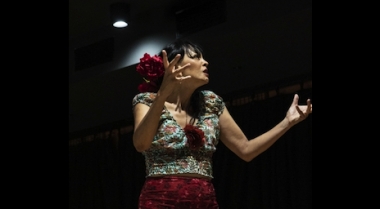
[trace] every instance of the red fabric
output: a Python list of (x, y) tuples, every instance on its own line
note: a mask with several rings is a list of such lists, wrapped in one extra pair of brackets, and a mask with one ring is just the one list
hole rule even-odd
[(159, 178), (156, 177), (152, 178), (147, 178), (143, 186), (139, 199), (139, 209), (219, 209), (216, 199), (214, 187), (210, 180), (200, 178), (178, 177), (165, 177)]

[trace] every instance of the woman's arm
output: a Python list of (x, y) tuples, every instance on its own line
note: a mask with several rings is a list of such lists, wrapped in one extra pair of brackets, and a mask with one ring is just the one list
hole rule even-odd
[(133, 110), (134, 118), (134, 126), (133, 143), (137, 151), (141, 152), (149, 148), (157, 131), (159, 123), (160, 116), (162, 112), (165, 102), (166, 98), (172, 93), (174, 89), (178, 89), (177, 87), (182, 79), (188, 79), (192, 76), (178, 77), (183, 69), (187, 68), (190, 64), (189, 63), (175, 69), (175, 66), (181, 57), (178, 53), (172, 61), (168, 62), (167, 54), (165, 50), (162, 51), (163, 57), (163, 63), (165, 70), (164, 77), (161, 85), (151, 106), (150, 107), (144, 104), (139, 103), (135, 105)]
[(247, 138), (240, 128), (236, 123), (226, 108), (220, 116), (219, 121), (221, 129), (221, 141), (233, 152), (242, 159), (248, 162), (250, 161), (273, 145), (280, 137), (286, 133), (286, 131), (296, 124), (307, 118), (308, 114), (312, 113), (312, 107), (311, 103), (309, 99), (307, 101), (307, 105), (298, 106), (298, 102), (299, 98), (297, 94), (295, 94), (293, 101), (291, 105), (286, 114), (285, 118), (270, 130), (252, 139), (248, 140)]
[(134, 118), (134, 126), (133, 143), (135, 147), (138, 152), (142, 152), (150, 147), (154, 137), (156, 134), (158, 127), (160, 116), (164, 107), (165, 99), (157, 93), (157, 95), (152, 104), (151, 107), (145, 104), (139, 103), (135, 105), (133, 110)]

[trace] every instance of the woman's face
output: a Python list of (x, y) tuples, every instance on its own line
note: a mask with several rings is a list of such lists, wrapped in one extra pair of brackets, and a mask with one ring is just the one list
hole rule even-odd
[(207, 84), (209, 81), (209, 76), (207, 67), (208, 63), (205, 59), (204, 61), (202, 54), (198, 54), (191, 50), (188, 56), (185, 52), (183, 59), (179, 65), (182, 66), (190, 62), (190, 66), (186, 67), (182, 72), (182, 75), (185, 76), (189, 75), (192, 77), (189, 79), (185, 79), (194, 83), (194, 82), (202, 85)]

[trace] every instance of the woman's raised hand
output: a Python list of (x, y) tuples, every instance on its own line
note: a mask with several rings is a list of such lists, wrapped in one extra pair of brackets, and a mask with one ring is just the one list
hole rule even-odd
[(182, 76), (182, 73), (183, 69), (184, 69), (190, 65), (190, 63), (184, 64), (186, 65), (181, 66), (177, 65), (179, 64), (178, 62), (180, 58), (180, 54), (177, 54), (174, 59), (169, 62), (168, 59), (167, 54), (165, 50), (162, 51), (163, 59), (163, 63), (165, 71), (162, 83), (159, 91), (161, 95), (164, 95), (168, 96), (174, 89), (180, 85), (183, 80), (191, 78), (191, 76)]
[(307, 105), (300, 105), (298, 104), (299, 100), (299, 98), (298, 94), (295, 94), (291, 105), (286, 114), (286, 117), (290, 124), (292, 126), (300, 122), (308, 117), (308, 115), (312, 113), (312, 107), (311, 100), (309, 99), (307, 99)]

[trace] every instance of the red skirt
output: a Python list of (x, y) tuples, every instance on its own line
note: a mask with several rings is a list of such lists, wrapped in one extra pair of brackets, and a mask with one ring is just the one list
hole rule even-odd
[(214, 187), (211, 180), (201, 178), (181, 177), (176, 176), (174, 177), (156, 177), (146, 178), (145, 182), (142, 188), (139, 199), (139, 209), (193, 209), (197, 208), (202, 209), (218, 209)]

